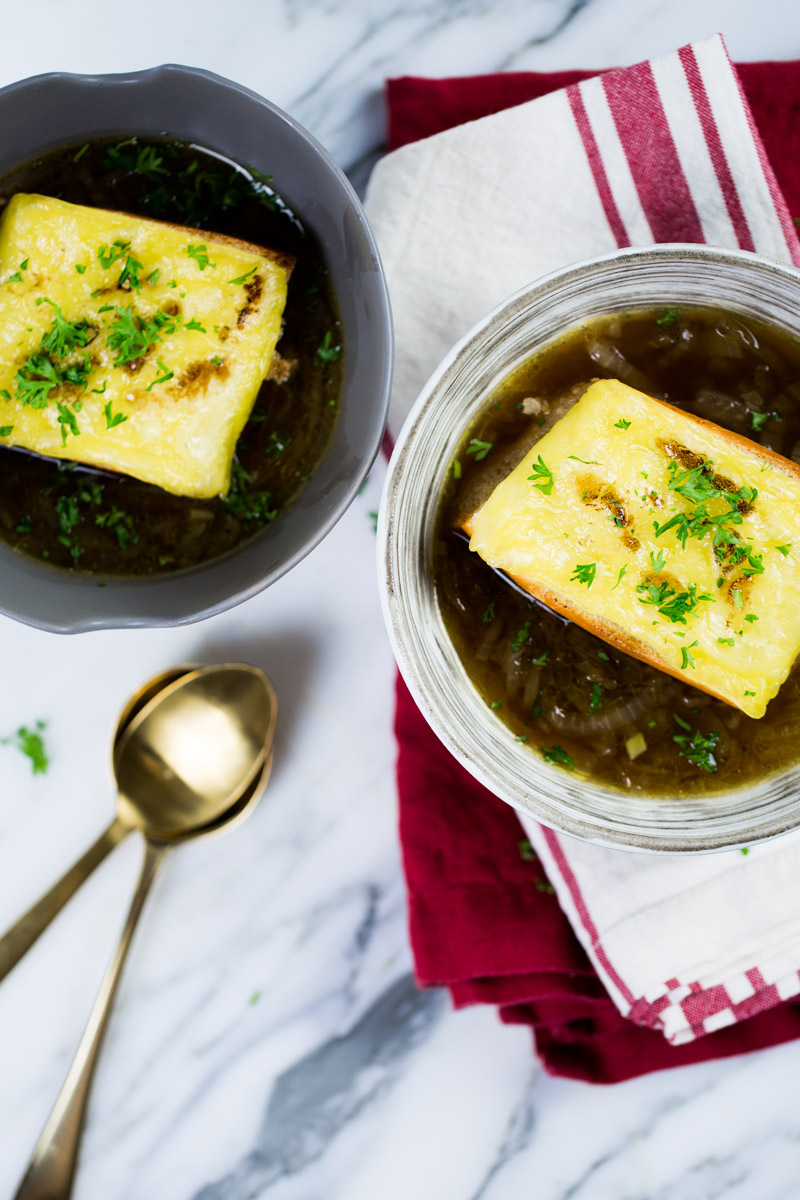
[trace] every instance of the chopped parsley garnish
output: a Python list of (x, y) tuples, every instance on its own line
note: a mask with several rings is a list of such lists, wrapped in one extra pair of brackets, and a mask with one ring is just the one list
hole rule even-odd
[(73, 157), (73, 163), (78, 163), (80, 160), (88, 150), (90, 146), (90, 143), (85, 143), (76, 153)]
[(154, 387), (159, 384), (166, 382), (174, 377), (174, 371), (170, 370), (162, 360), (157, 359), (156, 364), (162, 373), (150, 383), (145, 390), (148, 392)]
[(121, 413), (112, 413), (112, 401), (108, 401), (104, 406), (104, 411), (106, 419), (106, 428), (111, 429), (126, 421), (128, 417)]
[(61, 376), (46, 354), (31, 354), (15, 376), (16, 398), (23, 405), (39, 409), (45, 408), (51, 393), (61, 386)]
[(631, 421), (624, 418), (620, 418), (613, 426), (622, 430), (626, 430), (631, 426)]
[(718, 637), (717, 640), (718, 644), (725, 644), (731, 646), (735, 646), (735, 641), (733, 637)]
[(550, 650), (545, 650), (537, 657), (531, 660), (532, 665), (537, 666), (544, 666), (550, 657)]
[(110, 246), (106, 244), (101, 244), (97, 252), (98, 259), (103, 270), (107, 270), (117, 261), (124, 256), (130, 248), (131, 243), (117, 238)]
[(258, 269), (258, 263), (249, 270), (243, 274), (229, 281), (232, 285), (242, 285), (255, 274)]
[(80, 432), (75, 414), (66, 404), (58, 401), (57, 406), (58, 415), (57, 420), (61, 430), (62, 444), (66, 445), (68, 433), (74, 436), (78, 436)]
[(558, 744), (554, 744), (552, 747), (541, 749), (542, 755), (546, 761), (563, 767), (571, 771), (575, 769), (575, 763), (572, 757)]
[(221, 356), (215, 355), (210, 360), (213, 365), (218, 366), (222, 364), (223, 360)]
[(128, 254), (117, 282), (117, 288), (125, 290), (133, 290), (137, 292), (141, 291), (141, 286), (139, 278), (139, 273), (142, 269), (142, 263)]
[(334, 361), (340, 357), (341, 353), (341, 346), (334, 344), (332, 331), (328, 330), (325, 334), (322, 342), (315, 352), (315, 356), (318, 362), (323, 363), (328, 363)]
[(75, 271), (79, 274), (83, 275), (85, 273), (87, 268), (86, 264), (76, 263), (75, 266)]
[(23, 282), (23, 277), (22, 273), (28, 269), (29, 259), (25, 258), (19, 265), (18, 270), (8, 277), (7, 282)]
[(656, 320), (656, 325), (663, 327), (667, 327), (673, 324), (679, 317), (679, 310), (675, 308), (669, 308), (660, 316)]
[(611, 590), (615, 590), (619, 585), (622, 579), (627, 572), (627, 565), (620, 568), (617, 579)]
[(518, 842), (518, 850), (520, 858), (525, 862), (536, 861), (537, 855), (528, 839), (523, 839)]
[(199, 320), (193, 318), (183, 326), (186, 330), (203, 332), (205, 334), (206, 330)]
[(641, 603), (655, 605), (660, 613), (674, 623), (687, 624), (686, 616), (694, 611), (701, 601), (710, 601), (714, 598), (708, 593), (697, 594), (697, 584), (690, 584), (687, 591), (677, 592), (668, 582), (662, 582), (658, 587), (649, 583), (639, 584), (636, 589)]
[(580, 462), (585, 465), (599, 465), (595, 460), (583, 460), (577, 456), (571, 455), (567, 457), (571, 460)]
[(494, 600), (487, 607), (481, 615), (481, 619), (482, 623), (487, 624), (491, 623), (495, 619), (496, 613)]
[(741, 569), (744, 576), (753, 576), (759, 574), (763, 574), (764, 570), (762, 555), (748, 554), (747, 559), (749, 565)]
[(43, 334), (40, 344), (41, 350), (52, 357), (63, 358), (77, 349), (82, 348), (89, 342), (95, 331), (84, 321), (70, 322), (64, 316), (60, 307), (47, 297), (41, 297), (35, 301), (37, 305), (44, 303), (49, 305), (54, 311), (53, 323), (50, 329)]
[(215, 270), (216, 266), (209, 258), (206, 244), (193, 244), (189, 243), (186, 248), (187, 253), (197, 264), (200, 270), (202, 271), (209, 267)]
[(685, 670), (690, 668), (694, 669), (696, 666), (695, 660), (690, 652), (698, 643), (696, 641), (692, 643), (690, 647), (681, 647), (681, 654), (682, 658), (681, 663), (681, 667)]
[(748, 696), (752, 697), (756, 695), (756, 692), (751, 690), (745, 690), (744, 693), (745, 697), (749, 697)]
[(781, 545), (776, 546), (776, 549), (780, 552), (782, 556), (787, 557), (790, 552), (792, 543)]
[(679, 754), (707, 773), (713, 773), (719, 768), (715, 752), (720, 740), (720, 734), (717, 730), (705, 735), (698, 730), (692, 731), (691, 725), (675, 714), (674, 719), (681, 729), (687, 732), (674, 735), (673, 740), (679, 747)]
[(761, 432), (769, 419), (770, 414), (761, 412), (751, 412), (751, 430), (754, 432)]
[(752, 623), (756, 622), (760, 618), (755, 614), (749, 614), (744, 617), (745, 622)]
[(119, 168), (155, 181), (161, 176), (167, 175), (168, 171), (164, 164), (164, 155), (167, 151), (167, 147), (158, 147), (151, 145), (139, 146), (138, 139), (134, 137), (121, 142), (109, 149), (106, 154), (104, 164), (105, 169)]
[(466, 453), (474, 456), (476, 461), (481, 461), (486, 458), (493, 446), (493, 443), (482, 441), (475, 438), (471, 438)]
[(610, 661), (609, 656), (606, 652), (602, 650), (598, 652), (597, 656), (599, 660), (606, 663)]
[(532, 624), (531, 620), (527, 620), (521, 626), (514, 636), (511, 642), (511, 647), (514, 652), (518, 652), (527, 641), (529, 637)]
[(9, 425), (0, 426), (0, 437), (7, 437), (12, 433), (14, 428), (13, 424)]
[(195, 228), (216, 228), (220, 217), (243, 202), (254, 202), (271, 211), (279, 211), (291, 217), (290, 211), (270, 187), (271, 177), (252, 171), (233, 170), (220, 164), (217, 169), (209, 169), (197, 159), (192, 159), (183, 169), (175, 170), (170, 161), (178, 155), (181, 147), (162, 144), (141, 144), (136, 137), (122, 141), (108, 150), (103, 165), (108, 170), (117, 169), (131, 173), (150, 182), (153, 188), (142, 196), (142, 203), (156, 215), (171, 209), (183, 218), (183, 223)]
[(591, 587), (596, 575), (596, 563), (590, 563), (586, 564), (576, 564), (569, 581), (575, 581), (586, 585), (587, 589)]
[(603, 707), (603, 701), (602, 686), (597, 682), (593, 682), (590, 699), (589, 715), (593, 715), (597, 711)]
[(50, 761), (46, 751), (42, 735), (47, 723), (41, 720), (37, 720), (33, 729), (23, 725), (12, 735), (0, 739), (0, 744), (7, 745), (13, 745), (30, 760), (33, 774), (43, 774), (47, 771)]
[(533, 485), (545, 495), (551, 495), (554, 482), (552, 471), (547, 467), (540, 454), (536, 462), (532, 466), (533, 473), (527, 479), (535, 484)]
[(650, 554), (650, 561), (653, 571), (658, 572), (663, 570), (665, 563), (665, 555), (663, 550), (659, 550), (658, 555), (651, 551)]
[(502, 707), (502, 702), (498, 700), (492, 700), (490, 707), (494, 710), (500, 710)]
[(277, 508), (273, 506), (272, 493), (265, 491), (249, 490), (247, 486), (252, 478), (249, 473), (235, 458), (232, 467), (231, 485), (227, 496), (222, 499), (222, 504), (228, 512), (250, 526), (261, 527), (274, 519), (277, 514)]
[(159, 268), (156, 268), (146, 276), (146, 282), (152, 286), (153, 286), (158, 282), (161, 273)]
[(97, 526), (112, 530), (116, 537), (120, 548), (125, 549), (139, 541), (132, 515), (113, 505), (110, 510), (99, 513), (95, 516), (95, 522)]
[[(684, 549), (689, 538), (702, 539), (708, 532), (713, 530), (714, 553), (719, 560), (733, 556), (734, 563), (751, 552), (752, 546), (741, 546), (735, 532), (726, 526), (742, 524), (742, 508), (752, 505), (758, 494), (756, 489), (745, 485), (733, 493), (719, 486), (719, 482), (713, 474), (713, 463), (707, 462), (683, 471), (673, 460), (669, 465), (669, 488), (697, 506), (692, 513), (676, 513), (664, 523), (653, 522), (656, 538), (674, 528), (676, 537)], [(707, 505), (711, 499), (723, 499), (729, 508), (716, 517), (711, 515)]]
[(96, 394), (100, 395), (104, 394), (107, 388), (107, 381), (103, 380), (101, 385), (97, 387), (91, 389), (92, 394)]
[(152, 317), (146, 320), (135, 313), (132, 305), (125, 308), (116, 308), (114, 318), (107, 340), (108, 348), (116, 352), (115, 366), (131, 363), (144, 356), (153, 345), (160, 341), (162, 332), (167, 334), (174, 333), (177, 326), (176, 320), (159, 309)]
[(272, 431), (269, 436), (268, 441), (268, 448), (274, 457), (277, 457), (284, 452), (290, 439), (285, 439), (279, 435), (276, 431)]

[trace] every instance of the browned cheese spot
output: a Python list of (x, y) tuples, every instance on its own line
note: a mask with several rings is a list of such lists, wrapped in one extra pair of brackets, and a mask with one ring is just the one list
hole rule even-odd
[(237, 319), (237, 326), (242, 327), (246, 321), (249, 314), (256, 310), (260, 299), (263, 293), (263, 281), (261, 276), (257, 274), (253, 279), (244, 284), (244, 288), (247, 299), (246, 303), (243, 308), (239, 311)]
[(153, 345), (147, 347), (144, 353), (137, 358), (125, 364), (121, 364), (123, 369), (130, 374), (136, 374), (142, 369), (149, 354), (152, 352)]
[(637, 552), (641, 545), (640, 541), (636, 537), (629, 533), (623, 533), (621, 540), (624, 547), (632, 552)]
[(730, 582), (726, 590), (727, 599), (734, 609), (739, 609), (740, 606), (736, 604), (734, 593), (739, 592), (742, 602), (740, 611), (744, 611), (748, 605), (749, 593), (753, 577), (741, 575)]
[(689, 470), (702, 465), (706, 461), (703, 457), (693, 452), (681, 444), (675, 441), (660, 441), (660, 444), (669, 457), (679, 462)]
[(624, 528), (630, 525), (632, 521), (623, 501), (618, 497), (611, 486), (596, 479), (590, 475), (576, 478), (576, 483), (580, 497), (585, 504), (599, 511), (605, 510), (618, 527)]
[(223, 379), (229, 375), (229, 369), (226, 363), (215, 363), (209, 360), (197, 360), (189, 365), (176, 381), (176, 386), (179, 392), (188, 395), (204, 390), (211, 378), (216, 377)]

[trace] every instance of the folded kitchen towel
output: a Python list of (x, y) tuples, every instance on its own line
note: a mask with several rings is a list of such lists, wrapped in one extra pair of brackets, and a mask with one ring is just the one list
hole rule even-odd
[[(514, 846), (523, 836), (514, 813), (469, 779), (437, 743), (400, 684), (397, 718), (402, 838), (411, 905), (411, 931), (420, 982), (450, 984), (456, 1003), (497, 1002), (505, 1019), (534, 1024), (539, 1050), (551, 1070), (604, 1080), (784, 1040), (800, 1033), (798, 1010), (780, 1002), (800, 992), (800, 894), (793, 883), (800, 860), (800, 837), (793, 835), (743, 855), (736, 852), (702, 858), (647, 857), (585, 845), (532, 824), (527, 832), (540, 863), (520, 861)], [(408, 143), (377, 164), (366, 201), (389, 277), (397, 330), (398, 364), (389, 428), (396, 434), (421, 384), (450, 345), (504, 296), (549, 269), (620, 246), (665, 241), (705, 241), (755, 250), (788, 263), (800, 260), (793, 224), (734, 70), (718, 36), (657, 60), (597, 77), (509, 75), (458, 81), (396, 80), (389, 86), (391, 137)], [(781, 152), (782, 183), (800, 201), (797, 155), (796, 111), (800, 73), (796, 64), (756, 64), (740, 69), (773, 154)], [(542, 865), (580, 942), (579, 948), (548, 891)], [(447, 798), (466, 793), (472, 802), (460, 805), (457, 828)], [(753, 1018), (740, 1029), (727, 1028), (746, 1016)]]

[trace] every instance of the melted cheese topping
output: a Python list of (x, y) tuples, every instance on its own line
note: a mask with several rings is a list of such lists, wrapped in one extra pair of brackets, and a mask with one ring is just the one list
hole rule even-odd
[[(597, 381), (495, 490), (471, 521), (471, 548), (555, 608), (633, 655), (718, 696), (755, 718), (762, 716), (788, 674), (800, 649), (800, 468), (744, 438), (648, 397), (617, 381)], [(731, 539), (713, 541), (719, 528)], [(670, 529), (656, 531), (675, 517)], [(682, 545), (681, 529), (690, 529)]]
[[(228, 490), (235, 446), (269, 366), (280, 331), (292, 259), (216, 235), (34, 195), (17, 194), (5, 207), (0, 234), (0, 443), (127, 473), (177, 494), (210, 497)], [(43, 367), (41, 342), (56, 322), (56, 305), (68, 323), (86, 322), (90, 329), (87, 343), (64, 356), (48, 355), (61, 382), (45, 395), (42, 408), (25, 404), (18, 373), (38, 377), (30, 363)], [(142, 324), (161, 322), (156, 339), (138, 360), (122, 364), (112, 333), (123, 318)], [(120, 279), (128, 259), (134, 260), (138, 289)], [(63, 372), (71, 365), (79, 367), (80, 383), (63, 382)]]

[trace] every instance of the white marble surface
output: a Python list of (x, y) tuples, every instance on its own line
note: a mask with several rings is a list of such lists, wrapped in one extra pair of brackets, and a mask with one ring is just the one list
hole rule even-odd
[[(798, 1195), (800, 1045), (658, 1075), (605, 1090), (547, 1078), (536, 1067), (526, 1030), (502, 1027), (488, 1009), (452, 1014), (444, 996), (412, 987), (396, 839), (391, 724), (392, 663), (379, 615), (370, 511), (377, 507), (381, 467), (338, 527), (309, 558), (265, 594), (224, 616), (182, 630), (103, 633), (68, 640), (0, 623), (0, 734), (39, 717), (47, 719), (52, 769), (40, 779), (12, 749), (0, 748), (0, 929), (12, 921), (100, 830), (113, 810), (107, 748), (118, 708), (145, 676), (180, 660), (248, 659), (268, 669), (282, 700), (275, 770), (264, 802), (249, 823), (227, 837), (184, 847), (168, 862), (151, 898), (131, 954), (97, 1076), (75, 1194), (79, 1200), (445, 1200), (707, 1200), (791, 1200)], [(206, 67), (241, 81), (285, 107), (322, 140), (359, 183), (381, 149), (381, 80), (387, 75), (602, 66), (631, 62), (721, 29), (735, 59), (800, 57), (800, 13), (794, 0), (669, 0), (302, 0), (243, 0), (226, 10), (206, 0), (171, 5), (143, 0), (134, 8), (98, 0), (30, 0), (4, 8), (0, 84), (52, 69), (105, 72), (175, 61)], [(141, 848), (131, 839), (108, 860), (0, 989), (0, 1197), (11, 1196), (75, 1048), (134, 883)]]

